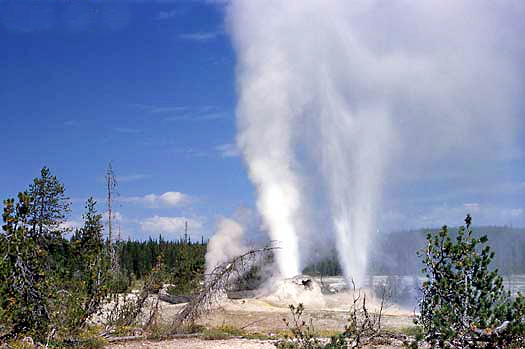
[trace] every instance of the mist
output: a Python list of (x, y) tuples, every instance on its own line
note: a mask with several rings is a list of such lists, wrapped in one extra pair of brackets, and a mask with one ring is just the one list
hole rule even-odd
[(418, 1), (249, 1), (233, 0), (227, 4), (227, 25), (237, 56), (237, 142), (257, 192), (257, 208), (270, 238), (278, 243), (277, 262), (282, 276), (296, 276), (321, 245), (334, 240), (346, 280), (362, 283), (370, 250), (378, 230), (389, 224), (413, 224), (413, 198), (406, 194), (418, 189), (419, 197), (446, 195), (466, 184), (472, 190), (494, 185), (510, 171), (497, 164), (521, 156), (516, 140), (523, 127), (523, 71), (524, 46), (519, 37), (525, 26), (520, 18), (525, 12), (525, 5), (517, 1), (462, 1), (458, 2)]
[(208, 240), (207, 249), (205, 257), (206, 263), (206, 275), (211, 275), (214, 269), (218, 266), (229, 261), (233, 258), (244, 253), (248, 250), (248, 246), (245, 243), (244, 238), (245, 228), (241, 223), (232, 218), (221, 217), (217, 221), (215, 234)]

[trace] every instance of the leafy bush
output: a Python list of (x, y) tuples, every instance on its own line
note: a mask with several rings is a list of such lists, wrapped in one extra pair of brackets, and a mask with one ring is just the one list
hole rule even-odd
[(302, 303), (299, 303), (298, 306), (289, 305), (290, 312), (292, 317), (291, 321), (287, 319), (282, 319), (288, 329), (291, 333), (291, 342), (287, 340), (281, 341), (277, 343), (277, 348), (289, 348), (314, 349), (323, 347), (316, 337), (316, 333), (312, 321), (308, 324), (303, 318), (304, 307)]
[(422, 325), (427, 340), (434, 347), (463, 348), (494, 347), (507, 347), (523, 340), (524, 330), (525, 303), (522, 295), (512, 298), (509, 292), (504, 290), (502, 277), (498, 275), (498, 270), (490, 270), (490, 263), (494, 255), (487, 243), (487, 236), (474, 237), (471, 226), (471, 218), (468, 214), (465, 220), (466, 226), (460, 228), (454, 241), (445, 225), (438, 234), (427, 234), (427, 247), (420, 255), (424, 256), (423, 262), (424, 266), (423, 271), (428, 279), (423, 285), (423, 297), (420, 303), (421, 314), (417, 322)]

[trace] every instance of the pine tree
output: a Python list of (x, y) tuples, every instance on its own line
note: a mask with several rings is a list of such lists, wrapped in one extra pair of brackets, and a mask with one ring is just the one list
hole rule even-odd
[(490, 270), (490, 263), (494, 255), (487, 244), (487, 236), (474, 237), (471, 226), (471, 218), (468, 214), (465, 220), (466, 226), (460, 228), (454, 242), (445, 225), (438, 234), (427, 234), (427, 246), (424, 252), (424, 267), (423, 271), (428, 279), (423, 283), (423, 297), (420, 303), (421, 314), (419, 319), (428, 340), (434, 347), (469, 348), (503, 346), (523, 337), (525, 309), (523, 298), (520, 294), (514, 299), (504, 290), (502, 277), (498, 275), (498, 270)]
[(67, 327), (71, 330), (75, 330), (84, 324), (86, 320), (98, 310), (104, 298), (108, 292), (108, 259), (105, 255), (107, 252), (104, 248), (102, 216), (96, 212), (96, 202), (93, 198), (89, 198), (86, 204), (86, 211), (83, 216), (84, 220), (84, 226), (76, 231), (71, 241), (72, 259), (72, 267), (73, 269), (71, 281), (66, 282), (70, 297), (65, 302), (67, 306), (65, 319), (63, 321), (67, 322)]
[(32, 197), (24, 193), (19, 193), (18, 202), (15, 206), (14, 199), (4, 200), (3, 224), (3, 233), (0, 237), (0, 301), (2, 332), (0, 336), (2, 338), (21, 333), (29, 333), (37, 336), (43, 336), (47, 330), (49, 322), (47, 287), (42, 260), (45, 253), (37, 243), (31, 233), (31, 224), (29, 210), (32, 204)]
[(54, 239), (62, 237), (62, 231), (59, 226), (65, 221), (66, 215), (70, 209), (69, 199), (65, 195), (64, 185), (57, 180), (56, 176), (51, 175), (49, 168), (43, 167), (41, 171), (41, 178), (35, 178), (27, 193), (31, 199), (29, 209), (29, 222), (32, 227), (32, 233), (36, 238), (44, 240), (41, 242), (48, 243)]
[(27, 333), (39, 338), (44, 338), (50, 323), (54, 315), (57, 296), (64, 282), (65, 267), (69, 252), (68, 242), (62, 238), (63, 230), (61, 226), (69, 209), (69, 203), (64, 194), (64, 186), (50, 172), (48, 168), (43, 167), (40, 178), (35, 178), (28, 191), (19, 193), (17, 205), (13, 199), (4, 200), (4, 223), (0, 246), (0, 292), (2, 336), (8, 336)]

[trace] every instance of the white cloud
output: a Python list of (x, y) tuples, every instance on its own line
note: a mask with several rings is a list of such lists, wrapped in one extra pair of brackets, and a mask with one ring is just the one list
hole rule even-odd
[(166, 192), (159, 196), (152, 194), (146, 195), (145, 198), (153, 204), (157, 202), (167, 206), (177, 206), (182, 204), (188, 201), (189, 199), (187, 195), (180, 192)]
[(520, 217), (522, 216), (524, 211), (523, 210), (522, 208), (519, 208), (515, 209), (511, 209), (510, 211), (510, 215), (513, 217)]
[(203, 222), (199, 219), (195, 218), (179, 217), (164, 217), (155, 215), (157, 216), (144, 219), (140, 224), (141, 229), (143, 232), (154, 233), (183, 233), (185, 229), (185, 224), (188, 223), (188, 231), (193, 234), (201, 231), (203, 226)]
[(113, 221), (116, 222), (121, 222), (125, 221), (125, 219), (124, 217), (120, 212), (116, 211), (111, 213), (113, 214)]
[(239, 150), (235, 144), (229, 143), (225, 143), (227, 144), (221, 144), (216, 146), (215, 149), (218, 153), (219, 152), (222, 157), (237, 157), (240, 155)]
[(211, 40), (217, 38), (217, 36), (221, 33), (217, 31), (209, 31), (207, 32), (198, 32), (179, 34), (179, 38), (186, 40), (190, 40), (199, 42), (203, 42)]
[(159, 195), (155, 194), (148, 194), (143, 196), (125, 197), (121, 197), (120, 200), (124, 202), (133, 203), (139, 203), (151, 208), (160, 207), (172, 207), (181, 206), (187, 204), (191, 201), (189, 195), (179, 192), (170, 191)]
[[(128, 221), (121, 212), (116, 211), (112, 211), (112, 222), (115, 223), (122, 223)], [(106, 210), (101, 213), (104, 224), (106, 224), (108, 221), (108, 211)]]
[(72, 230), (80, 228), (83, 226), (83, 222), (79, 219), (71, 219), (64, 222), (60, 225), (60, 228), (65, 229)]

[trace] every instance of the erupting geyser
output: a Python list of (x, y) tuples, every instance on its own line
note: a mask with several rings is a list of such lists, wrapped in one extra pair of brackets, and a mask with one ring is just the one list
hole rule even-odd
[[(237, 55), (238, 104), (237, 108), (238, 142), (258, 194), (257, 206), (272, 239), (280, 243), (277, 258), (281, 274), (288, 278), (300, 273), (305, 256), (299, 256), (299, 251), (311, 252), (311, 246), (303, 248), (313, 235), (332, 232), (346, 279), (360, 283), (366, 270), (367, 252), (377, 226), (376, 221), (381, 205), (386, 169), (390, 177), (431, 167), (433, 161), (479, 149), (507, 149), (516, 115), (510, 106), (520, 81), (516, 76), (516, 63), (495, 47), (504, 44), (506, 37), (493, 34), (504, 22), (500, 6), (493, 2), (473, 1), (448, 2), (440, 1), (367, 1), (323, 0), (283, 1), (232, 0), (228, 5), (227, 21)], [(319, 212), (322, 222), (316, 221), (311, 212)], [(464, 166), (472, 166), (471, 158)], [(400, 166), (392, 167), (393, 159)]]

